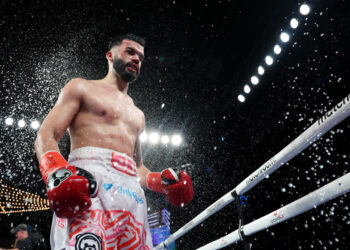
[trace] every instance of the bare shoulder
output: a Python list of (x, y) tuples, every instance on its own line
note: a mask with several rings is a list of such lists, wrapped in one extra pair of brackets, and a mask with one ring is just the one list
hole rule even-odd
[(65, 85), (63, 89), (67, 89), (72, 91), (77, 90), (81, 90), (88, 87), (88, 85), (90, 85), (92, 84), (90, 80), (88, 80), (81, 78), (73, 78)]
[(61, 95), (64, 95), (72, 97), (80, 97), (84, 94), (91, 84), (92, 84), (90, 80), (88, 80), (81, 78), (74, 78), (68, 82), (63, 88), (61, 91)]

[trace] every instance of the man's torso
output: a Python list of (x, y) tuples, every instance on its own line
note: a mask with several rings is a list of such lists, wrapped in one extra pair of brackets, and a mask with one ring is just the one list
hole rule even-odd
[(127, 95), (100, 81), (93, 81), (83, 80), (83, 93), (79, 111), (69, 126), (69, 132), (71, 140), (71, 150), (87, 146), (91, 146), (111, 149), (120, 152), (125, 153), (131, 157), (134, 157), (135, 144), (137, 137), (144, 126), (144, 114), (134, 104), (131, 98)]

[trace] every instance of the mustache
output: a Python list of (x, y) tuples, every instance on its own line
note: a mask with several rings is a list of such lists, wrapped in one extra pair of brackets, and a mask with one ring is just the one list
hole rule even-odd
[(131, 67), (135, 69), (136, 69), (137, 72), (139, 72), (139, 67), (133, 63), (129, 62), (130, 63), (126, 63), (125, 68), (127, 67)]

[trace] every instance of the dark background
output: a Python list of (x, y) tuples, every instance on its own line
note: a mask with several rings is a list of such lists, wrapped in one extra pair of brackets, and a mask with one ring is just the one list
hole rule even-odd
[[(4, 119), (8, 116), (18, 119), (38, 119), (42, 121), (54, 104), (60, 90), (71, 78), (80, 77), (91, 79), (103, 78), (107, 71), (105, 55), (110, 37), (116, 34), (135, 33), (147, 38), (146, 57), (139, 80), (131, 84), (129, 92), (135, 103), (145, 113), (147, 130), (154, 129), (163, 133), (182, 132), (185, 144), (179, 148), (144, 145), (144, 162), (153, 172), (191, 162), (195, 167), (190, 170), (195, 192), (194, 199), (187, 207), (180, 209), (172, 207), (160, 195), (146, 192), (151, 213), (165, 207), (171, 211), (173, 232), (237, 185), (251, 173), (283, 148), (349, 93), (349, 66), (350, 10), (348, 1), (309, 1), (311, 12), (305, 18), (298, 13), (300, 2), (290, 0), (242, 1), (189, 1), (185, 4), (178, 1), (60, 1), (13, 1), (1, 0), (0, 5), (0, 109), (1, 115), (0, 138), (0, 179), (8, 185), (46, 197), (44, 184), (41, 179), (33, 148), (36, 132), (29, 127), (5, 126)], [(350, 138), (349, 120), (345, 120), (314, 144), (248, 192), (248, 203), (244, 210), (243, 222), (248, 223), (301, 197), (348, 172), (350, 152), (348, 142)], [(349, 197), (345, 195), (295, 218), (248, 237), (253, 249), (348, 249), (350, 222)], [(194, 249), (237, 229), (237, 208), (231, 204), (176, 241), (177, 249)], [(0, 215), (0, 246), (7, 247), (15, 238), (9, 234), (11, 227), (24, 222), (43, 232), (48, 241), (52, 212), (45, 211), (6, 215)], [(282, 30), (290, 31), (289, 20), (297, 16), (302, 24), (293, 32), (290, 42), (282, 46), (282, 52), (261, 78), (258, 86), (252, 90), (245, 103), (238, 102), (237, 97), (252, 75), (256, 73), (259, 64), (263, 64), (265, 55), (271, 52)], [(62, 152), (67, 155), (69, 151), (69, 139), (66, 135), (60, 144)], [(242, 249), (243, 245), (238, 243), (226, 249)]]

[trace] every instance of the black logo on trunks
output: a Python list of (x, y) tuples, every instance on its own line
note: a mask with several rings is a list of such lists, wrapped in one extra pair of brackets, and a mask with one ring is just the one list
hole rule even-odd
[(84, 233), (86, 234), (81, 234), (76, 236), (76, 238), (75, 249), (80, 250), (102, 250), (102, 241), (101, 237), (96, 235), (92, 233)]
[(58, 187), (59, 185), (69, 177), (72, 176), (72, 172), (68, 169), (59, 169), (58, 171), (53, 173), (53, 174), (49, 176), (48, 181), (48, 188), (50, 189)]

